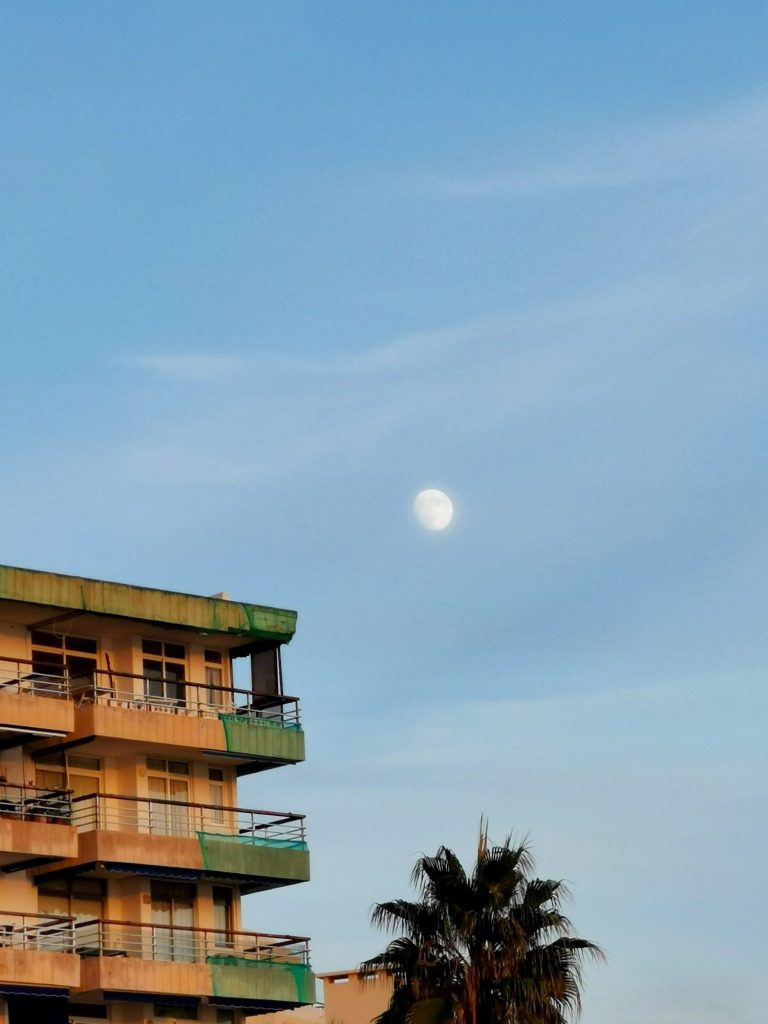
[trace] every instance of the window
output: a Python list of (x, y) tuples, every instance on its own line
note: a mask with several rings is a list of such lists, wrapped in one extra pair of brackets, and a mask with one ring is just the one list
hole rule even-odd
[(157, 1019), (173, 1019), (197, 1021), (199, 1018), (198, 1007), (194, 1006), (172, 1005), (173, 1004), (163, 1005), (154, 1004), (153, 1009), (153, 1016)]
[(220, 706), (223, 702), (223, 660), (221, 652), (207, 649), (204, 651), (205, 669), (205, 682), (208, 688), (206, 702), (215, 706)]
[(102, 766), (99, 758), (70, 754), (66, 755), (68, 788), (72, 790), (74, 796), (79, 797), (99, 793), (102, 789)]
[(69, 677), (73, 693), (80, 693), (92, 684), (97, 666), (97, 643), (95, 639), (56, 634), (32, 629), (31, 634), (33, 672), (42, 676)]
[(186, 762), (147, 757), (146, 762), (147, 768), (153, 771), (158, 771), (177, 775), (190, 776), (190, 764)]
[(94, 1004), (80, 1004), (70, 1002), (67, 1007), (70, 1022), (78, 1022), (82, 1020), (85, 1024), (93, 1020), (107, 1020), (108, 1016), (107, 1007)]
[(152, 929), (155, 958), (159, 960), (193, 962), (196, 956), (196, 946), (194, 926), (195, 886), (182, 883), (165, 883), (152, 881), (151, 888), (152, 922), (156, 926)]
[(230, 947), (232, 943), (232, 890), (222, 887), (213, 887), (213, 926), (216, 933), (215, 938), (216, 945), (222, 947)]
[(206, 817), (211, 824), (216, 825), (223, 825), (225, 820), (225, 816), (223, 808), (225, 801), (224, 795), (225, 789), (225, 774), (223, 769), (217, 768), (209, 767), (208, 773), (209, 779), (209, 801), (212, 807), (208, 809)]
[(61, 790), (67, 788), (66, 781), (66, 774), (65, 755), (61, 753), (43, 755), (38, 758), (35, 765), (35, 784), (43, 789)]
[(76, 797), (99, 792), (101, 788), (101, 762), (99, 758), (59, 753), (55, 754), (44, 754), (37, 759), (35, 768), (36, 776), (35, 781), (37, 786), (48, 789), (71, 789)]
[(143, 673), (145, 681), (145, 694), (153, 703), (184, 705), (185, 690), (184, 685), (186, 662), (186, 648), (182, 645), (161, 641), (144, 639), (142, 643), (143, 663)]
[(69, 755), (67, 758), (67, 763), (70, 768), (80, 769), (98, 772), (101, 770), (101, 762), (99, 758), (79, 755)]
[(107, 1007), (86, 1006), (84, 1011), (73, 1004), (69, 1004), (67, 1010), (69, 1015), (67, 1018), (69, 1024), (99, 1024), (103, 1020), (107, 1020)]
[(175, 761), (146, 757), (148, 795), (150, 799), (149, 808), (149, 831), (153, 833), (184, 836), (190, 834), (189, 782), (190, 766), (188, 762)]
[(68, 879), (64, 878), (40, 881), (38, 885), (38, 908), (40, 913), (75, 917), (79, 920), (99, 919), (103, 917), (105, 888), (103, 880), (78, 877)]

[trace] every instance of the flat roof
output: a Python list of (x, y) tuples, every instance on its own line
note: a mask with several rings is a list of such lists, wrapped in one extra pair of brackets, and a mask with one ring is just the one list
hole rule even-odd
[(336, 979), (350, 977), (366, 978), (375, 975), (380, 975), (383, 977), (389, 977), (392, 973), (389, 969), (382, 967), (367, 967), (363, 966), (345, 970), (340, 970), (321, 973), (315, 971), (315, 977), (321, 979)]
[(223, 634), (243, 638), (245, 642), (261, 639), (287, 643), (295, 633), (297, 615), (295, 611), (235, 601), (219, 597), (206, 597), (42, 571), (0, 565), (0, 601), (11, 601), (43, 606), (62, 611), (79, 611), (92, 614), (134, 620), (209, 634)]

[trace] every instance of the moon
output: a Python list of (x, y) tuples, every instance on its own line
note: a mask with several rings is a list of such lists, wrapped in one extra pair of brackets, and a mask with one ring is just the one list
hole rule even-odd
[(419, 492), (414, 500), (413, 506), (415, 515), (420, 524), (429, 530), (436, 531), (445, 529), (453, 519), (453, 504), (450, 498), (443, 491), (435, 489), (426, 489)]

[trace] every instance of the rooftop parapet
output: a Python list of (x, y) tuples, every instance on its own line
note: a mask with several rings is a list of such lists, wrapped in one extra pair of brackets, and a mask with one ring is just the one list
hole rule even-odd
[(205, 597), (80, 577), (0, 565), (0, 601), (10, 601), (42, 606), (64, 612), (74, 612), (122, 618), (208, 634), (222, 634), (242, 638), (245, 643), (263, 639), (287, 644), (295, 633), (297, 615), (295, 611), (229, 600), (221, 597)]

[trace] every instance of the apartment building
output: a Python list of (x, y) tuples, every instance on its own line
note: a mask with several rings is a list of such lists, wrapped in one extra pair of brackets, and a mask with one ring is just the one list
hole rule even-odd
[(317, 974), (317, 978), (322, 981), (323, 1006), (304, 1007), (288, 1011), (280, 1011), (251, 1019), (248, 1024), (369, 1024), (377, 1019), (389, 1006), (394, 987), (392, 976), (386, 971), (363, 971), (356, 969)]
[(393, 983), (391, 975), (384, 971), (362, 972), (358, 970), (329, 972), (317, 976), (322, 980), (324, 1007), (323, 1024), (368, 1024), (380, 1015), (388, 1008), (393, 991)]
[(239, 807), (236, 779), (304, 760), (304, 738), (297, 699), (284, 693), (280, 654), (295, 631), (295, 612), (229, 600), (225, 595), (202, 597), (0, 565), (0, 1024), (138, 1024), (197, 1021), (207, 1024), (240, 1024), (249, 1016), (312, 1004), (315, 989), (307, 938), (245, 930), (240, 897), (309, 880), (309, 863), (303, 815)]

